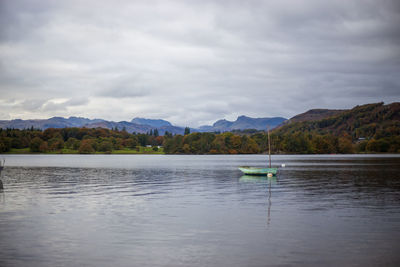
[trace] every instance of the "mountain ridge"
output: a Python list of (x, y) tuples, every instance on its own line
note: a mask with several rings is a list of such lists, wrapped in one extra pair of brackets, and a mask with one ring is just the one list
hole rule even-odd
[[(337, 134), (344, 132), (351, 134), (352, 129), (357, 129), (359, 124), (363, 124), (368, 121), (372, 124), (380, 123), (367, 117), (366, 113), (371, 115), (367, 116), (381, 116), (379, 114), (391, 113), (395, 121), (400, 120), (399, 110), (400, 103), (396, 102), (386, 105), (382, 102), (369, 104), (359, 105), (351, 109), (311, 109), (303, 113), (296, 115), (289, 119), (281, 117), (259, 118), (252, 118), (244, 115), (238, 116), (235, 121), (231, 121), (224, 119), (218, 120), (211, 125), (205, 125), (198, 128), (190, 128), (190, 132), (226, 132), (238, 130), (254, 129), (260, 131), (265, 131), (269, 126), (269, 129), (281, 132), (291, 131), (300, 127), (303, 129), (317, 129), (322, 132), (331, 131)], [(149, 119), (136, 117), (130, 121), (109, 121), (102, 119), (91, 119), (72, 116), (67, 118), (61, 117), (52, 117), (48, 119), (38, 119), (24, 120), (20, 119), (6, 120), (0, 120), (0, 128), (23, 129), (33, 128), (37, 129), (83, 127), (90, 128), (103, 128), (125, 130), (129, 132), (144, 133), (150, 132), (150, 130), (158, 129), (159, 134), (163, 135), (167, 132), (174, 134), (184, 134), (185, 127), (175, 126), (166, 120), (160, 119)], [(363, 128), (358, 130), (357, 137), (362, 137)], [(373, 124), (369, 126), (370, 127), (377, 128)], [(360, 114), (364, 114), (361, 119)]]
[(170, 122), (162, 119), (149, 119), (136, 117), (130, 121), (133, 123), (144, 125), (148, 125), (154, 127), (172, 126), (173, 126)]
[(288, 119), (281, 117), (253, 118), (243, 115), (237, 117), (236, 121), (229, 121), (225, 119), (218, 120), (211, 126), (202, 126), (198, 128), (201, 130), (206, 131), (219, 132), (223, 132), (235, 130), (255, 129), (258, 130), (267, 130), (267, 128), (271, 129), (275, 128)]
[(334, 116), (349, 110), (350, 109), (311, 109), (307, 111), (294, 116), (291, 118), (283, 122), (280, 126), (285, 125), (291, 123), (307, 121), (319, 120), (324, 119), (331, 116)]
[[(67, 118), (61, 117), (52, 117), (48, 119), (42, 119), (24, 120), (20, 119), (8, 120), (0, 120), (0, 128), (7, 129), (5, 128), (23, 129), (32, 128), (44, 130), (48, 128), (66, 128), (75, 127), (98, 128), (106, 128), (110, 129), (117, 128), (120, 130), (124, 129), (129, 132), (146, 133), (151, 130), (158, 129), (160, 135), (164, 135), (166, 131), (173, 134), (184, 134), (185, 127), (176, 126), (166, 120), (160, 119), (148, 119), (136, 117), (130, 121), (110, 121), (102, 119), (91, 119), (72, 116)], [(236, 121), (229, 121), (225, 119), (216, 121), (212, 126), (210, 125), (202, 126), (198, 128), (190, 128), (191, 132), (224, 132), (234, 130), (241, 130), (250, 129), (265, 130), (269, 126), (271, 130), (287, 119), (281, 117), (265, 118), (253, 118), (243, 115), (238, 117)]]

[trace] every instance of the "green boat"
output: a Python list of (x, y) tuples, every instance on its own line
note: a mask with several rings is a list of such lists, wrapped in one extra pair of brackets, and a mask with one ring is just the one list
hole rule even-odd
[(257, 167), (243, 166), (237, 167), (246, 175), (261, 175), (266, 176), (264, 175), (271, 176), (276, 176), (278, 169), (279, 168), (272, 168), (271, 165), (271, 147), (270, 142), (269, 129), (268, 131), (268, 136), (269, 156), (269, 167)]
[(278, 168), (271, 168), (253, 167), (245, 166), (241, 166), (239, 167), (238, 167), (244, 174), (249, 175), (262, 175), (264, 176), (269, 174), (276, 175), (277, 173)]

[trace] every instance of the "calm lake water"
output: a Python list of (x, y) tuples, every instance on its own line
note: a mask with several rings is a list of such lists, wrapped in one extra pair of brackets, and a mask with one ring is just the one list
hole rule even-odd
[(0, 266), (293, 266), (400, 266), (400, 157), (395, 155), (317, 156), (273, 156), (275, 165), (286, 164), (275, 178), (244, 177), (236, 167), (241, 165), (262, 166), (266, 164), (266, 155), (179, 156), (163, 155), (4, 155), (6, 166), (1, 175), (5, 190), (0, 195)]

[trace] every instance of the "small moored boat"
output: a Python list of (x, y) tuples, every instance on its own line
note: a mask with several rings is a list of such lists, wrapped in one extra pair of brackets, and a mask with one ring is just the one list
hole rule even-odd
[(245, 166), (241, 166), (239, 167), (238, 167), (244, 174), (249, 175), (268, 175), (270, 172), (272, 175), (276, 175), (277, 173), (278, 168), (271, 168), (253, 167)]
[(246, 175), (267, 175), (268, 177), (273, 176), (274, 176), (277, 174), (278, 168), (272, 168), (271, 165), (271, 149), (270, 140), (269, 129), (268, 132), (268, 137), (269, 157), (269, 167), (265, 168), (261, 167), (257, 167), (243, 166), (237, 167)]

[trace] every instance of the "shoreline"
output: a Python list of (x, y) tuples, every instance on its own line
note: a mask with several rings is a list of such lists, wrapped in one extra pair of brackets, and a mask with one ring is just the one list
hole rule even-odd
[[(67, 151), (69, 152), (62, 151), (46, 152), (44, 153), (40, 152), (12, 151), (0, 153), (0, 155), (268, 155), (265, 153), (242, 153), (244, 154), (217, 153), (199, 154), (191, 153), (187, 154), (183, 153), (166, 153), (162, 151), (143, 151), (137, 152), (139, 151), (121, 150), (115, 150), (111, 152), (80, 153), (77, 151)], [(323, 154), (301, 153), (284, 153), (270, 154), (274, 156), (287, 155), (306, 155), (304, 156), (311, 155), (400, 155), (400, 153), (387, 152), (373, 153), (369, 153), (364, 152), (360, 153), (331, 153)]]

